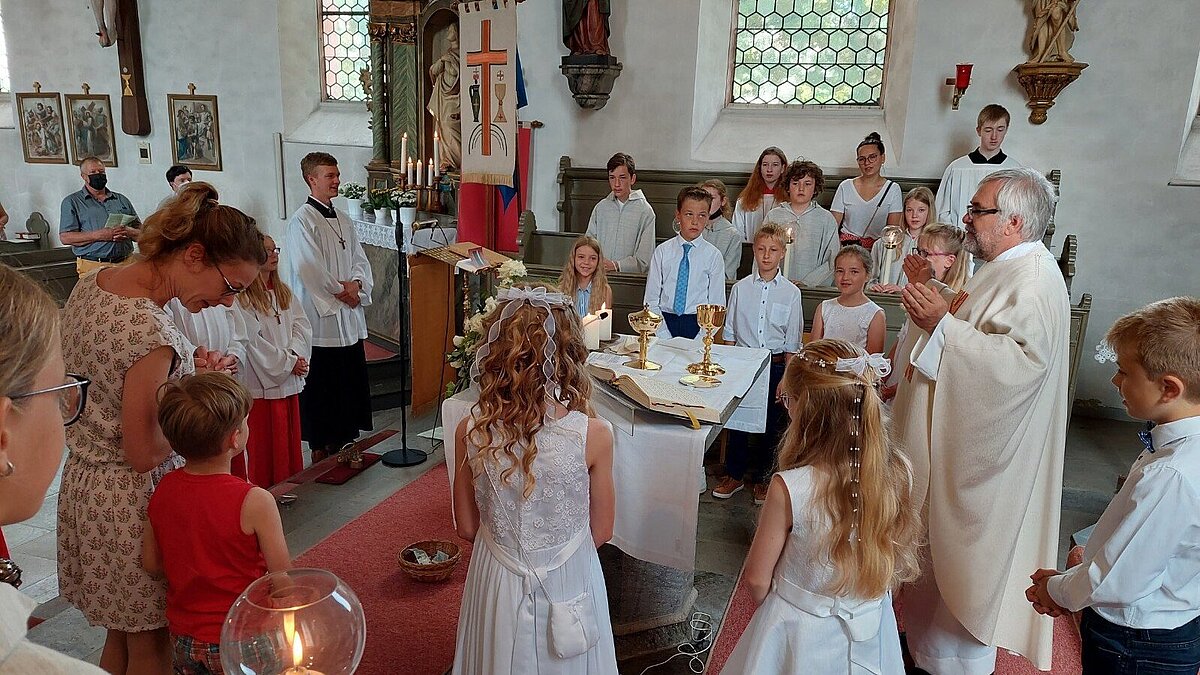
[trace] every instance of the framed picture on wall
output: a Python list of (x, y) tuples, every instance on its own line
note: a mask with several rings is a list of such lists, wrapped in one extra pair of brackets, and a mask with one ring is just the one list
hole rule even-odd
[(167, 95), (172, 145), (173, 164), (183, 164), (194, 170), (222, 171), (217, 96), (196, 94)]
[(89, 156), (98, 157), (106, 167), (117, 167), (117, 156), (115, 146), (115, 134), (109, 94), (66, 94), (67, 116), (67, 127), (70, 139), (71, 151), (76, 163)]
[(24, 159), (26, 163), (68, 164), (69, 160), (64, 133), (65, 126), (61, 101), (59, 93), (41, 92), (40, 87), (36, 87), (37, 91), (32, 93), (16, 93), (15, 97)]

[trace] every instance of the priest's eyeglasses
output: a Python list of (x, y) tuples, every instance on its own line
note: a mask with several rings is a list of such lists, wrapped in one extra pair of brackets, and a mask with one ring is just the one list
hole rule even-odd
[(90, 383), (89, 379), (81, 375), (68, 372), (67, 377), (70, 381), (57, 386), (10, 396), (12, 400), (22, 399), (44, 394), (57, 393), (59, 400), (59, 406), (64, 422), (64, 426), (69, 426), (79, 419), (85, 407), (87, 398), (87, 390)]
[(234, 287), (223, 273), (219, 266), (214, 263), (214, 266), (222, 278), (227, 288), (227, 291), (221, 293), (221, 297), (226, 297), (239, 295), (247, 290), (245, 287), (241, 288)]
[(999, 213), (1002, 210), (998, 208), (984, 209), (973, 206), (969, 206), (966, 210), (966, 215), (969, 215), (973, 219), (977, 218), (981, 216), (995, 214)]

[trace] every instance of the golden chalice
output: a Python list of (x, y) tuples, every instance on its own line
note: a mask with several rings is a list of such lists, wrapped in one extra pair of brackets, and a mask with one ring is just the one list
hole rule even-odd
[(661, 365), (648, 360), (647, 355), (650, 336), (656, 332), (663, 320), (661, 316), (652, 312), (647, 305), (640, 311), (629, 315), (628, 319), (631, 327), (639, 333), (640, 352), (638, 358), (625, 363), (627, 367), (643, 370), (661, 370)]
[(715, 331), (723, 326), (727, 311), (725, 306), (710, 304), (697, 305), (697, 321), (701, 329), (705, 331), (704, 343), (705, 347), (703, 361), (688, 365), (687, 369), (690, 373), (709, 376), (725, 375), (725, 369), (711, 360), (711, 348)]

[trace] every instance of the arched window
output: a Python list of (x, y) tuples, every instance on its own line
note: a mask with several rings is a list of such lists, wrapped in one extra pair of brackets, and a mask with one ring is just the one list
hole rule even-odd
[(368, 35), (369, 11), (368, 0), (319, 0), (320, 59), (322, 90), (322, 99), (330, 101), (362, 101), (366, 99), (360, 73), (370, 65), (370, 49)]
[(738, 0), (734, 26), (729, 101), (734, 104), (768, 104), (823, 106), (860, 106), (881, 107), (889, 24), (890, 0)]

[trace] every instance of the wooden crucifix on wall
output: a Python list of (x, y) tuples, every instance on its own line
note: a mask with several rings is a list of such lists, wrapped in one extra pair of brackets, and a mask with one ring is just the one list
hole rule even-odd
[(97, 23), (97, 36), (102, 47), (108, 47), (115, 43), (117, 47), (121, 86), (122, 128), (125, 134), (143, 136), (150, 134), (150, 119), (144, 84), (142, 53), (137, 0), (89, 0)]

